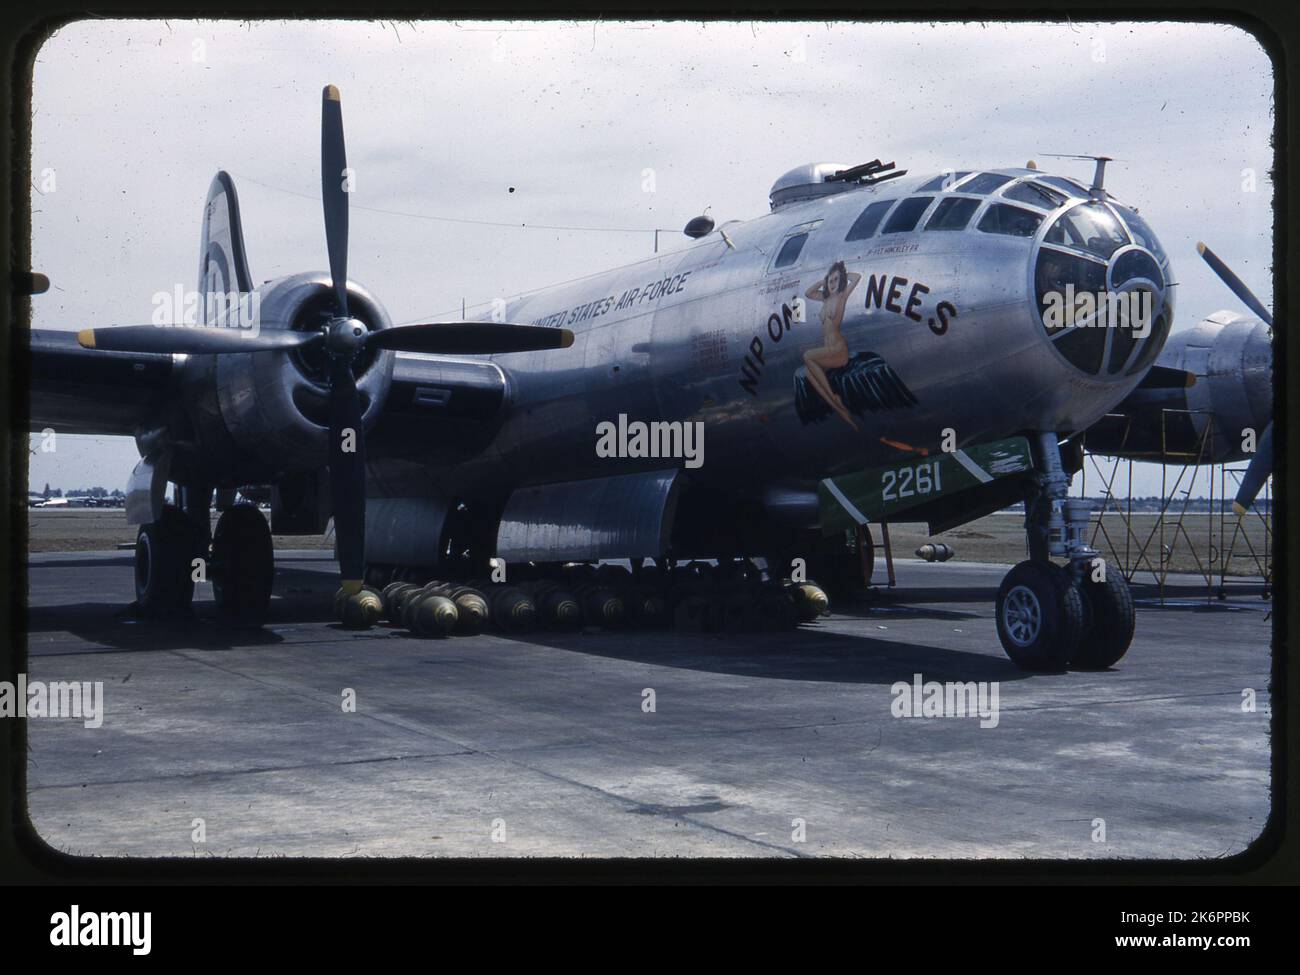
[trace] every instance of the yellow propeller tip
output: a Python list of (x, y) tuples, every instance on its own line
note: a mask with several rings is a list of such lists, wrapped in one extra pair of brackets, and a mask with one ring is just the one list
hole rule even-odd
[(574, 333), (570, 330), (562, 329), (560, 348), (567, 348), (572, 346), (574, 342)]
[(85, 348), (92, 349), (96, 347), (94, 329), (81, 329), (77, 333), (77, 340), (80, 345)]
[(1244, 517), (1247, 513), (1247, 509), (1238, 502), (1234, 501), (1232, 507), (1234, 514), (1239, 518)]
[(325, 100), (337, 102), (340, 101), (340, 96), (339, 89), (335, 86), (331, 84), (326, 86), (323, 92), (323, 96)]
[(1199, 255), (1204, 255), (1206, 249), (1206, 245), (1202, 242), (1198, 241), (1196, 245), (1196, 249)]

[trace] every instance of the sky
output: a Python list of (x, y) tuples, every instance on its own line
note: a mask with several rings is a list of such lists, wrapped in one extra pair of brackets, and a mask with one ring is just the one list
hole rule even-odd
[[(33, 267), (51, 277), (51, 290), (33, 300), (33, 327), (66, 329), (150, 321), (156, 292), (195, 287), (201, 207), (216, 169), (232, 173), (240, 199), (250, 269), (255, 281), (326, 266), (319, 188), (320, 90), (329, 82), (341, 88), (349, 165), (355, 170), (348, 274), (381, 298), (394, 322), (419, 321), (646, 257), (658, 238), (661, 251), (687, 245), (679, 229), (705, 209), (720, 223), (767, 213), (771, 182), (790, 168), (811, 161), (861, 162), (879, 157), (914, 172), (1026, 164), (1086, 178), (1092, 163), (1048, 158), (1047, 153), (1110, 154), (1106, 186), (1121, 201), (1139, 206), (1170, 254), (1179, 286), (1175, 331), (1219, 309), (1244, 310), (1194, 253), (1203, 239), (1271, 306), (1273, 66), (1257, 40), (1234, 26), (1209, 24), (979, 24), (540, 22), (255, 22), (94, 20), (67, 25), (47, 39), (36, 60), (32, 111)], [(56, 450), (31, 456), (32, 485), (123, 487), (138, 455), (130, 439), (60, 436)], [(1134, 494), (1158, 493), (1159, 469), (1140, 464)]]

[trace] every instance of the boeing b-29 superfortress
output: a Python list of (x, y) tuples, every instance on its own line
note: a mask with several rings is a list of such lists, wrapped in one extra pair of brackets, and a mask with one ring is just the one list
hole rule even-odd
[[(443, 576), (486, 576), (490, 559), (509, 565), (764, 557), (775, 574), (800, 558), (811, 576), (834, 579), (860, 571), (862, 525), (904, 517), (944, 530), (1024, 499), (1029, 558), (1008, 572), (997, 595), (996, 626), (1007, 654), (1025, 669), (1110, 666), (1126, 652), (1134, 630), (1134, 606), (1121, 572), (1108, 573), (1086, 541), (1087, 503), (1067, 497), (1081, 434), (1145, 384), (1170, 329), (1174, 304), (1169, 260), (1145, 219), (1107, 194), (1101, 157), (1090, 185), (1028, 167), (911, 176), (889, 163), (803, 165), (780, 178), (771, 190), (771, 212), (745, 222), (691, 221), (689, 248), (497, 303), (459, 322), (394, 327), (378, 298), (347, 277), (348, 175), (338, 92), (324, 89), (321, 170), (329, 269), (252, 284), (232, 179), (218, 172), (204, 210), (198, 292), (257, 300), (253, 323), (226, 302), (202, 301), (192, 326), (137, 325), (32, 333), (32, 429), (134, 436), (142, 457), (131, 478), (127, 517), (138, 529), (136, 588), (142, 607), (188, 605), (192, 557), (209, 558), (218, 608), (233, 616), (258, 616), (270, 598), (274, 559), (265, 518), (233, 497), (269, 493), (275, 534), (318, 534), (333, 516), (344, 599), (358, 599), (366, 573), (420, 565)], [(209, 532), (213, 498), (223, 513)]]

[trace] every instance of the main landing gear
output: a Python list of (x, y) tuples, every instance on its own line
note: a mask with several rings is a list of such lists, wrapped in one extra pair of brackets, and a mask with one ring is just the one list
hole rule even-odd
[[(1016, 565), (1004, 578), (998, 592), (995, 615), (998, 634), (1004, 650), (1016, 665), (1029, 671), (1060, 671), (1070, 667), (1078, 669), (1105, 669), (1124, 657), (1133, 637), (1136, 611), (1128, 585), (1121, 572), (1111, 572), (1086, 541), (1089, 511), (1086, 501), (1067, 497), (1071, 477), (1062, 467), (1060, 450), (1055, 434), (1045, 432), (1038, 437), (1036, 491), (1026, 503), (1026, 527), (1031, 558)], [(1050, 561), (1052, 556), (1066, 559), (1064, 566)]]
[(209, 542), (208, 531), (211, 493), (184, 489), (178, 492), (179, 504), (164, 505), (160, 519), (139, 527), (135, 551), (135, 581), (137, 608), (144, 615), (160, 615), (188, 611), (192, 603), (196, 579), (206, 578), (212, 582), (214, 599), (220, 617), (236, 623), (259, 623), (265, 618), (270, 600), (274, 570), (274, 558), (271, 534), (264, 515), (252, 504), (236, 504), (223, 511)]

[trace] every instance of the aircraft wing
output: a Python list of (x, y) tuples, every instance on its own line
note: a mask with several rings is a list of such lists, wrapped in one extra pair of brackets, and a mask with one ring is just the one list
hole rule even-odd
[[(82, 348), (73, 331), (32, 329), (28, 370), (31, 380), (29, 430), (51, 429), (61, 433), (133, 436), (141, 426), (156, 425), (170, 407), (181, 406), (174, 358), (171, 354), (119, 352)], [(489, 361), (437, 356), (399, 354), (380, 426), (396, 426), (416, 432), (438, 421), (490, 420), (496, 416), (505, 399), (506, 379), (502, 369)]]
[(62, 433), (130, 436), (151, 417), (156, 419), (172, 388), (174, 364), (171, 355), (124, 353), (82, 348), (74, 331), (33, 329), (31, 335), (28, 369), (31, 385), (29, 428), (34, 431), (49, 429)]

